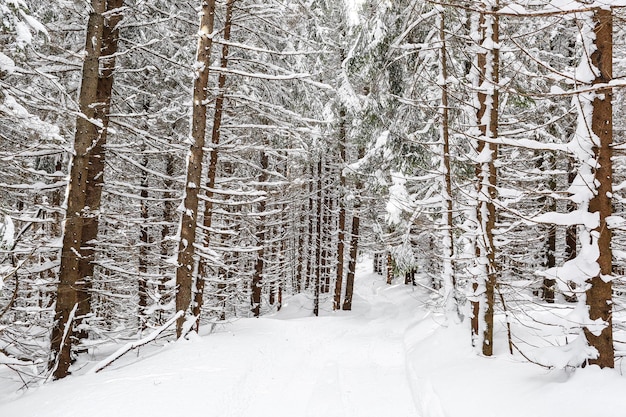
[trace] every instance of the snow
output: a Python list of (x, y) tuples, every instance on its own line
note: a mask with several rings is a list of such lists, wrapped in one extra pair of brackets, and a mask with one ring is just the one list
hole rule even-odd
[(14, 243), (15, 229), (14, 223), (9, 215), (4, 215), (4, 222), (0, 224), (0, 232), (1, 236), (0, 243), (0, 249), (8, 249), (12, 247)]
[(15, 23), (16, 38), (16, 42), (19, 47), (22, 48), (32, 43), (32, 35), (28, 26), (26, 23), (19, 21)]
[(24, 117), (24, 118), (29, 116), (29, 112), (25, 108), (19, 104), (15, 98), (9, 94), (5, 93), (4, 102), (0, 105), (0, 109), (6, 109), (10, 111), (18, 117)]
[(523, 15), (528, 13), (528, 12), (523, 6), (516, 4), (512, 4), (506, 6), (501, 9), (500, 8), (500, 13), (507, 14), (516, 14)]
[[(601, 370), (594, 366), (575, 370), (565, 369), (546, 370), (507, 353), (501, 316), (496, 332), (495, 357), (488, 359), (477, 355), (469, 344), (469, 329), (464, 325), (447, 325), (441, 314), (430, 312), (428, 294), (420, 288), (401, 284), (385, 285), (383, 277), (368, 272), (370, 260), (358, 266), (353, 311), (331, 312), (328, 302), (319, 317), (312, 317), (312, 300), (303, 294), (290, 297), (279, 313), (261, 318), (243, 319), (205, 329), (200, 337), (192, 333), (188, 340), (167, 343), (162, 341), (136, 349), (95, 375), (89, 370), (120, 346), (99, 347), (73, 376), (23, 392), (16, 392), (21, 386), (14, 373), (0, 366), (0, 415), (16, 417), (130, 416), (149, 417), (188, 415), (282, 417), (382, 417), (521, 417), (586, 416), (621, 417), (626, 409), (626, 379), (616, 370)], [(534, 356), (541, 359), (557, 353), (546, 351)]]
[[(537, 272), (538, 275), (551, 279), (555, 279), (560, 289), (565, 292), (570, 292), (567, 281), (573, 281), (583, 290), (586, 286), (588, 280), (596, 276), (600, 273), (600, 266), (596, 261), (599, 256), (599, 250), (597, 244), (597, 237), (593, 236), (588, 230), (583, 229), (579, 229), (580, 241), (580, 249), (578, 255), (573, 259), (566, 262), (561, 266), (550, 268), (544, 271)], [(579, 299), (583, 299), (584, 293), (580, 292)]]
[(49, 35), (44, 25), (41, 23), (36, 19), (30, 15), (26, 13), (25, 13), (23, 9), (19, 10), (21, 18), (37, 33), (41, 33), (44, 34), (49, 39)]
[(621, 7), (626, 6), (626, 0), (606, 0), (586, 1), (564, 0), (552, 0), (548, 6), (546, 7), (546, 11), (572, 11), (588, 9), (594, 8), (617, 7)]
[(599, 212), (591, 213), (585, 210), (575, 210), (568, 213), (563, 213), (549, 212), (536, 216), (533, 220), (540, 223), (553, 224), (567, 226), (577, 225), (579, 224), (583, 225), (589, 229), (594, 229), (600, 226), (600, 219)]
[(354, 26), (358, 25), (360, 21), (359, 14), (359, 10), (362, 6), (365, 0), (345, 0), (346, 13), (347, 17), (347, 22), (349, 26)]
[(15, 62), (10, 58), (6, 55), (0, 52), (0, 72), (3, 72), (9, 75), (15, 72), (16, 69)]
[(390, 224), (400, 224), (402, 212), (410, 211), (412, 206), (408, 192), (405, 186), (406, 180), (402, 174), (398, 172), (392, 172), (391, 176), (393, 184), (389, 188), (389, 199), (386, 205), (386, 221)]

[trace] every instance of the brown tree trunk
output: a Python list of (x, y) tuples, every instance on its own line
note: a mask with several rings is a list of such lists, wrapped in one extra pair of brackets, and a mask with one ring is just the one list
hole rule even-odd
[[(220, 72), (218, 79), (218, 94), (215, 101), (215, 105), (211, 138), (212, 148), (210, 153), (208, 171), (208, 176), (206, 184), (207, 188), (204, 211), (203, 224), (205, 235), (203, 243), (204, 248), (208, 248), (210, 243), (210, 230), (212, 223), (214, 191), (217, 171), (218, 157), (218, 147), (221, 135), (221, 129), (225, 96), (226, 76), (224, 72)], [(200, 258), (195, 285), (194, 302), (192, 310), (192, 314), (196, 317), (196, 331), (199, 330), (199, 321), (204, 297), (205, 277), (207, 274), (207, 266), (204, 260)], [(232, 25), (232, 16), (234, 0), (228, 0), (224, 26), (223, 37), (225, 41), (230, 40), (230, 36)], [(225, 69), (228, 65), (228, 59), (229, 47), (227, 43), (222, 44), (222, 51), (220, 67)], [(215, 2), (212, 0), (214, 10)]]
[[(266, 229), (264, 213), (266, 209), (267, 200), (265, 197), (259, 204), (258, 208), (260, 216), (258, 220), (259, 223), (257, 227), (256, 238), (256, 243), (260, 248), (257, 253), (257, 258), (255, 262), (255, 268), (251, 284), (251, 311), (255, 317), (260, 317), (260, 312), (262, 289), (262, 283), (264, 271), (264, 264)], [(261, 172), (257, 181), (261, 184), (267, 182), (268, 178), (267, 171), (269, 167), (269, 161), (267, 153), (261, 150), (261, 156), (260, 160)], [(273, 304), (271, 299), (270, 303)]]
[(331, 263), (329, 260), (329, 251), (332, 240), (331, 231), (330, 232), (331, 227), (333, 207), (333, 200), (330, 196), (328, 190), (331, 176), (329, 165), (325, 163), (324, 170), (324, 178), (322, 192), (322, 208), (323, 212), (322, 216), (321, 233), (320, 239), (321, 245), (321, 252), (320, 265), (322, 281), (321, 282), (321, 291), (324, 295), (330, 292), (331, 276)]
[(361, 205), (360, 201), (355, 201), (353, 211), (351, 230), (351, 239), (349, 255), (348, 267), (345, 290), (344, 301), (342, 306), (342, 310), (351, 310), (354, 287), (355, 274), (358, 251), (360, 216), (359, 212)]
[[(167, 290), (166, 283), (168, 280), (166, 269), (168, 271), (170, 267), (164, 263), (173, 254), (173, 250), (170, 239), (171, 235), (170, 226), (175, 220), (175, 213), (174, 192), (170, 191), (163, 192), (163, 209), (162, 213), (163, 225), (161, 229), (160, 254), (161, 260), (159, 271), (160, 276), (158, 287), (158, 298), (160, 306), (167, 305), (171, 298), (171, 294)], [(174, 182), (173, 178), (175, 174), (175, 160), (172, 154), (166, 154), (165, 172), (168, 178), (164, 181), (165, 190), (173, 190)], [(162, 309), (159, 309), (157, 319), (159, 324), (162, 324)]]
[(314, 315), (318, 316), (319, 314), (321, 282), (322, 276), (321, 258), (322, 242), (322, 206), (323, 204), (322, 197), (323, 179), (322, 181), (323, 169), (322, 155), (318, 155), (317, 176), (316, 205), (316, 231), (314, 265), (315, 273), (314, 296)]
[(339, 186), (340, 190), (339, 201), (338, 233), (337, 254), (337, 265), (335, 286), (333, 308), (335, 310), (341, 309), (341, 293), (343, 284), (344, 266), (344, 255), (346, 228), (346, 215), (345, 198), (346, 178), (344, 172), (343, 173), (346, 160), (346, 111), (342, 108), (340, 112), (339, 143), (338, 144), (339, 148), (340, 168), (341, 169)]
[[(478, 229), (477, 257), (480, 264), (485, 262), (483, 275), (476, 278), (485, 285), (474, 282), (473, 287), (478, 300), (472, 302), (472, 311), (478, 313), (473, 315), (471, 327), (474, 333), (474, 338), (480, 341), (483, 355), (491, 356), (493, 352), (493, 318), (495, 299), (495, 288), (498, 272), (496, 261), (496, 249), (494, 243), (494, 235), (496, 213), (494, 202), (496, 198), (496, 187), (497, 181), (495, 163), (497, 156), (497, 145), (490, 141), (498, 137), (498, 93), (497, 89), (499, 65), (498, 49), (491, 50), (478, 54), (477, 65), (479, 73), (478, 87), (482, 86), (487, 82), (494, 92), (489, 96), (480, 89), (477, 94), (479, 105), (476, 118), (481, 136), (477, 142), (477, 153), (481, 155), (488, 154), (487, 162), (481, 162), (476, 165), (476, 169), (478, 196), (477, 215)], [(485, 36), (485, 24), (490, 26), (492, 45), (498, 45), (499, 37), (498, 16), (481, 14), (480, 19), (483, 36)], [(488, 114), (488, 125), (482, 122)]]
[[(296, 259), (297, 265), (296, 264), (295, 283), (295, 289), (296, 293), (300, 293), (306, 285), (303, 285), (303, 271), (305, 268), (305, 264), (307, 261), (305, 242), (305, 235), (304, 230), (307, 218), (307, 214), (304, 213), (303, 207), (304, 205), (302, 203), (300, 210), (302, 210), (302, 214), (300, 216), (300, 224), (296, 225), (295, 229), (298, 234), (296, 251), (297, 251)], [(305, 184), (301, 187), (305, 190)]]
[(92, 122), (98, 115), (95, 104), (98, 103), (99, 77), (99, 62), (103, 47), (103, 34), (105, 23), (104, 14), (107, 9), (106, 0), (92, 0), (86, 35), (85, 57), (83, 65), (79, 102), (81, 114), (76, 120), (76, 127), (74, 143), (74, 155), (70, 171), (66, 213), (60, 271), (60, 281), (58, 285), (54, 324), (51, 336), (51, 355), (49, 365), (55, 379), (63, 378), (68, 375), (71, 362), (72, 319), (77, 315), (78, 308), (84, 313), (88, 296), (83, 287), (85, 277), (81, 269), (83, 234), (88, 209), (87, 200), (87, 191), (89, 187), (89, 171), (92, 146), (98, 142), (99, 128)]
[[(105, 149), (107, 138), (115, 68), (115, 58), (118, 48), (119, 30), (118, 25), (122, 18), (121, 10), (116, 13), (108, 14), (114, 10), (120, 9), (123, 5), (123, 0), (108, 0), (106, 6), (107, 16), (104, 21), (100, 62), (100, 74), (98, 82), (95, 112), (95, 116), (102, 124), (98, 131), (97, 139), (93, 144), (90, 152), (85, 203), (91, 213), (84, 219), (82, 238), (82, 256), (79, 260), (79, 271), (82, 283), (78, 288), (78, 297), (77, 322), (79, 323), (91, 313), (91, 292), (94, 270), (95, 250), (95, 243), (98, 233), (102, 191), (104, 183), (105, 155)], [(86, 339), (88, 335), (86, 330), (79, 330), (75, 335), (79, 340)]]
[(445, 21), (445, 12), (443, 8), (439, 13), (439, 36), (441, 45), (440, 50), (440, 71), (442, 80), (441, 93), (441, 106), (440, 110), (441, 122), (441, 147), (442, 195), (443, 224), (442, 249), (442, 279), (444, 286), (444, 300), (446, 312), (456, 309), (454, 294), (456, 283), (453, 261), (454, 253), (452, 182), (450, 155), (450, 140), (448, 83), (447, 55)]
[(314, 267), (315, 257), (311, 255), (314, 253), (315, 247), (314, 222), (315, 217), (313, 216), (314, 204), (315, 198), (314, 200), (315, 183), (313, 179), (314, 171), (313, 165), (309, 169), (311, 176), (311, 180), (309, 181), (308, 194), (308, 209), (307, 213), (308, 227), (308, 242), (305, 261), (305, 271), (304, 275), (305, 279), (304, 289), (308, 289), (311, 284), (312, 275), (316, 269)]
[[(357, 179), (355, 186), (355, 197), (353, 211), (351, 230), (351, 238), (349, 256), (348, 267), (345, 290), (344, 301), (342, 306), (342, 310), (347, 311), (351, 310), (354, 287), (355, 275), (358, 252), (360, 218), (361, 198), (360, 193), (363, 187), (361, 180)], [(358, 156), (358, 160), (364, 157), (365, 151), (363, 147), (359, 145)]]
[[(612, 329), (612, 272), (611, 231), (607, 225), (607, 218), (612, 215), (612, 182), (613, 178), (612, 159), (613, 124), (612, 115), (612, 88), (599, 89), (593, 102), (592, 130), (599, 140), (593, 148), (596, 161), (595, 179), (598, 185), (597, 192), (589, 204), (589, 212), (599, 212), (600, 224), (594, 231), (598, 236), (599, 256), (597, 260), (600, 268), (599, 274), (588, 281), (591, 285), (586, 292), (586, 302), (591, 320), (602, 320), (605, 324), (599, 335), (584, 326), (584, 332), (589, 344), (598, 351), (598, 357), (589, 360), (589, 364), (612, 368), (614, 367), (614, 353)], [(612, 81), (612, 29), (612, 9), (598, 9), (594, 11), (593, 19), (595, 24), (594, 31), (596, 35), (595, 45), (596, 49), (591, 56), (592, 65), (599, 69), (600, 73), (592, 84), (607, 84)]]
[[(147, 318), (145, 313), (148, 305), (148, 289), (147, 282), (149, 247), (149, 237), (147, 224), (149, 215), (147, 202), (149, 185), (148, 180), (148, 174), (145, 169), (142, 173), (140, 197), (141, 197), (140, 212), (142, 223), (140, 227), (140, 239), (138, 267), (139, 276), (138, 279), (138, 327), (141, 332), (146, 329)], [(147, 168), (148, 164), (148, 157), (144, 155), (141, 163), (142, 167)]]
[(212, 37), (214, 24), (215, 0), (202, 1), (202, 11), (200, 21), (200, 37), (198, 42), (196, 62), (198, 67), (193, 88), (193, 106), (191, 136), (192, 144), (188, 155), (187, 172), (183, 205), (184, 209), (181, 217), (176, 276), (177, 289), (175, 302), (177, 310), (186, 312), (177, 320), (176, 331), (179, 338), (183, 332), (183, 327), (191, 301), (192, 284), (195, 265), (195, 247), (198, 207), (198, 194), (200, 186), (204, 153), (203, 149), (205, 141), (206, 125), (207, 90), (211, 57)]
[[(571, 225), (566, 228), (565, 239), (565, 261), (573, 260), (577, 255), (577, 225)], [(576, 178), (576, 171), (574, 159), (570, 156), (568, 159), (568, 185), (571, 186)], [(566, 294), (564, 298), (568, 302), (573, 303), (577, 302), (577, 298), (576, 294), (572, 293), (570, 294)], [(570, 200), (567, 205), (567, 211), (571, 212), (576, 210), (576, 204)], [(567, 284), (571, 290), (575, 290), (576, 284), (572, 281), (568, 281)]]
[(386, 262), (386, 283), (391, 286), (393, 279), (394, 275), (394, 271), (393, 258), (391, 253), (387, 251)]
[[(552, 224), (547, 232), (547, 237), (544, 246), (544, 261), (542, 265), (544, 269), (549, 269), (556, 266), (556, 260), (555, 256), (556, 248), (556, 227)], [(543, 285), (542, 298), (548, 303), (555, 303), (555, 293), (556, 279), (544, 278)], [(556, 169), (556, 164), (555, 157), (552, 153), (546, 156), (547, 167), (546, 168), (550, 171)], [(555, 199), (551, 197), (545, 197), (549, 200), (546, 205), (547, 212), (556, 212), (557, 208), (557, 203)], [(548, 181), (548, 188), (553, 191), (556, 191), (557, 182), (553, 178)]]

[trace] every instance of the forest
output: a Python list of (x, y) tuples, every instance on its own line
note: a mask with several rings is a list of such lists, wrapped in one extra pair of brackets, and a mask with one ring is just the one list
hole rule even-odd
[(425, 294), (426, 309), (467, 329), (463, 340), (481, 360), (503, 352), (542, 369), (619, 368), (626, 351), (626, 215), (626, 157), (624, 93), (626, 66), (626, 0), (348, 0), (339, 2), (324, 0), (0, 0), (0, 367), (26, 387), (70, 376), (98, 349), (133, 342), (97, 372), (128, 352), (158, 339), (175, 340), (242, 319), (277, 315), (287, 300), (303, 300), (311, 316), (351, 313), (358, 265), (365, 258), (385, 286), (400, 285)]

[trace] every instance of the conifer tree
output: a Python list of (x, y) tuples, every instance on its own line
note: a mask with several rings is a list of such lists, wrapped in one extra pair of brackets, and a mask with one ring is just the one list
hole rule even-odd
[[(207, 90), (209, 79), (209, 69), (211, 62), (212, 35), (214, 28), (215, 0), (202, 0), (201, 5), (200, 26), (196, 60), (196, 76), (194, 80), (193, 97), (193, 112), (191, 134), (191, 146), (188, 157), (186, 185), (181, 219), (176, 276), (177, 289), (176, 296), (176, 310), (186, 312), (191, 304), (193, 278), (196, 266), (195, 249), (199, 207), (198, 200), (202, 173), (207, 116)], [(185, 322), (188, 318), (184, 315), (177, 320), (177, 338), (183, 335)]]
[[(55, 312), (55, 321), (51, 338), (51, 357), (49, 367), (55, 378), (63, 378), (68, 374), (71, 361), (71, 348), (74, 335), (73, 326), (90, 313), (89, 274), (93, 273), (87, 239), (92, 240), (97, 234), (97, 222), (89, 223), (96, 216), (100, 201), (100, 190), (104, 166), (103, 145), (106, 139), (112, 84), (113, 57), (117, 49), (117, 25), (120, 16), (113, 11), (122, 6), (122, 2), (115, 0), (106, 1), (92, 0), (85, 45), (86, 55), (83, 68), (79, 101), (81, 114), (77, 117), (74, 144), (74, 156), (71, 163), (60, 270), (60, 281), (58, 285)], [(105, 70), (100, 70), (100, 60), (104, 60)], [(76, 336), (83, 339), (87, 334), (81, 333)]]

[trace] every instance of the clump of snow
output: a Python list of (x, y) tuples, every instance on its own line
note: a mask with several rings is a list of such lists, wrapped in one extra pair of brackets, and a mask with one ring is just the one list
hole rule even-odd
[(14, 97), (6, 93), (5, 92), (4, 102), (0, 107), (4, 107), (17, 117), (27, 117), (31, 114), (20, 104), (17, 101)]
[(389, 188), (389, 199), (386, 206), (387, 215), (386, 218), (387, 222), (391, 224), (400, 224), (402, 213), (410, 210), (411, 206), (410, 201), (410, 197), (406, 188), (406, 178), (400, 173), (393, 171), (391, 175), (393, 184)]
[(626, 0), (599, 0), (591, 1), (569, 0), (551, 0), (549, 4), (546, 6), (544, 11), (551, 12), (563, 12), (567, 11), (571, 12), (596, 8), (621, 7), (626, 6)]
[(542, 223), (554, 224), (563, 226), (582, 225), (590, 229), (593, 229), (599, 226), (600, 222), (599, 212), (591, 213), (585, 210), (575, 210), (568, 213), (560, 213), (552, 212), (544, 213), (533, 218), (533, 220)]
[(1, 238), (0, 243), (0, 249), (6, 250), (12, 248), (14, 243), (15, 229), (14, 224), (10, 216), (6, 215), (4, 217), (4, 222), (0, 224), (0, 234)]
[(6, 55), (0, 52), (0, 73), (2, 73), (8, 75), (12, 74), (15, 70), (16, 69), (15, 62), (10, 58)]
[(16, 34), (16, 43), (18, 47), (22, 48), (32, 43), (32, 35), (28, 26), (25, 22), (18, 21), (15, 26)]
[(359, 172), (368, 164), (372, 161), (378, 156), (382, 155), (383, 158), (387, 159), (391, 157), (391, 152), (387, 146), (389, 139), (390, 131), (383, 131), (377, 138), (374, 144), (367, 152), (364, 157), (353, 163), (347, 166), (344, 170), (344, 175), (348, 175), (353, 172)]
[(359, 10), (362, 6), (365, 0), (345, 0), (346, 13), (347, 17), (347, 22), (349, 26), (354, 26), (358, 25), (360, 21), (359, 14)]

